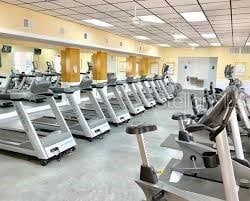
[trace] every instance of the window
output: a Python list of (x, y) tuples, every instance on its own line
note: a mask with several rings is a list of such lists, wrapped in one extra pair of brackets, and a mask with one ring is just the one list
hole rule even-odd
[(32, 71), (33, 67), (32, 68), (33, 54), (35, 53), (31, 52), (14, 52), (14, 68), (13, 70), (18, 72), (21, 73), (21, 72), (30, 73)]

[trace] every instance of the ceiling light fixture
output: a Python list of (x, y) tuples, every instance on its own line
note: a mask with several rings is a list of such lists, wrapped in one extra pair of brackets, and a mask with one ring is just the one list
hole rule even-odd
[(154, 15), (148, 15), (146, 16), (138, 16), (139, 19), (146, 22), (159, 23), (166, 23), (158, 17)]
[(200, 45), (196, 43), (189, 43), (188, 45), (192, 47), (198, 47)]
[[(210, 43), (211, 46), (221, 46), (221, 44), (219, 43)], [(249, 45), (250, 45), (250, 44), (249, 43)]]
[(158, 44), (158, 46), (165, 47), (170, 47), (170, 45), (166, 44)]
[(216, 38), (216, 35), (213, 33), (210, 33), (206, 34), (201, 34), (203, 38), (209, 39), (214, 38)]
[(151, 39), (145, 36), (134, 36), (134, 38), (141, 40), (149, 40)]
[(175, 37), (174, 38), (178, 40), (179, 39), (187, 39), (187, 37), (185, 35), (181, 34), (175, 34), (171, 36)]
[(184, 13), (180, 13), (183, 17), (184, 18), (189, 22), (196, 22), (207, 21), (207, 19), (203, 12), (186, 12)]
[(112, 27), (113, 25), (97, 19), (89, 19), (87, 20), (83, 20), (81, 21), (85, 22), (96, 25), (96, 26), (107, 27)]

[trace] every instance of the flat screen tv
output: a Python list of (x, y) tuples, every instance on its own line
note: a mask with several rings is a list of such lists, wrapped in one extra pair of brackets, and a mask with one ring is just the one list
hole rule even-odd
[(11, 53), (12, 47), (7, 45), (3, 45), (2, 50), (3, 53)]
[(34, 48), (34, 54), (37, 55), (41, 55), (42, 50), (38, 48)]

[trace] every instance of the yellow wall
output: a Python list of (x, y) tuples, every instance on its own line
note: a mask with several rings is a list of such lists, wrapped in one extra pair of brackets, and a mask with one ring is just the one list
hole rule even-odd
[[(59, 39), (75, 41), (76, 42), (83, 43), (87, 45), (91, 45), (95, 44), (104, 46), (108, 48), (117, 48), (122, 51), (138, 52), (138, 53), (154, 55), (159, 55), (159, 47), (143, 43), (138, 41), (123, 37), (107, 32), (71, 22), (51, 16), (46, 15), (38, 12), (16, 6), (0, 2), (0, 28), (10, 29), (11, 30), (18, 31), (43, 35), (51, 37), (55, 37)], [(23, 27), (23, 19), (28, 19), (32, 20), (33, 28), (29, 29)], [(61, 27), (65, 28), (65, 34), (58, 33)], [(88, 33), (88, 39), (83, 38), (84, 33)], [(140, 46), (142, 46), (142, 51), (140, 52), (138, 51)], [(120, 47), (120, 42), (122, 42), (124, 46)]]
[[(12, 46), (12, 49), (11, 53), (4, 53), (0, 52), (1, 56), (2, 66), (0, 69), (0, 73), (9, 73), (11, 69), (14, 65), (14, 52), (34, 52), (34, 47), (36, 46), (30, 47), (18, 45), (14, 45), (10, 43), (0, 43), (0, 50), (3, 44)], [(47, 61), (54, 62), (54, 58), (56, 55), (60, 55), (60, 51), (55, 49), (42, 49), (42, 54), (40, 55), (34, 55), (34, 61), (37, 61), (39, 66), (39, 70), (43, 72), (44, 71), (47, 69), (46, 62)], [(41, 48), (39, 47), (38, 47), (36, 48)]]
[(81, 73), (85, 73), (88, 69), (87, 62), (93, 62), (93, 53), (91, 52), (87, 52), (89, 51), (82, 50), (80, 54), (80, 71)]
[(170, 62), (170, 63), (174, 62), (175, 64), (175, 70), (174, 77), (177, 78), (178, 72), (178, 57), (218, 57), (217, 75), (217, 79), (225, 79), (224, 76), (224, 69), (227, 64), (230, 64), (235, 65), (236, 61), (238, 64), (242, 62), (247, 64), (246, 74), (243, 76), (239, 77), (240, 79), (245, 80), (250, 80), (250, 55), (248, 54), (230, 54), (229, 49), (230, 48), (218, 47), (212, 47), (210, 48), (194, 48), (196, 49), (188, 48), (166, 48), (162, 50), (162, 54), (161, 63), (164, 62)]

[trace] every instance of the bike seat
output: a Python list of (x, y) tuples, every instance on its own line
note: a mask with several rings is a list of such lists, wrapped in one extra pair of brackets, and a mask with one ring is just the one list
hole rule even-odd
[(128, 126), (126, 129), (126, 133), (131, 134), (135, 134), (135, 135), (139, 134), (143, 134), (144, 133), (153, 131), (157, 130), (157, 126), (155, 125), (130, 125), (132, 126)]
[(191, 114), (187, 114), (179, 112), (180, 113), (176, 113), (172, 115), (172, 119), (175, 120), (183, 120), (189, 118), (193, 117), (192, 116)]

